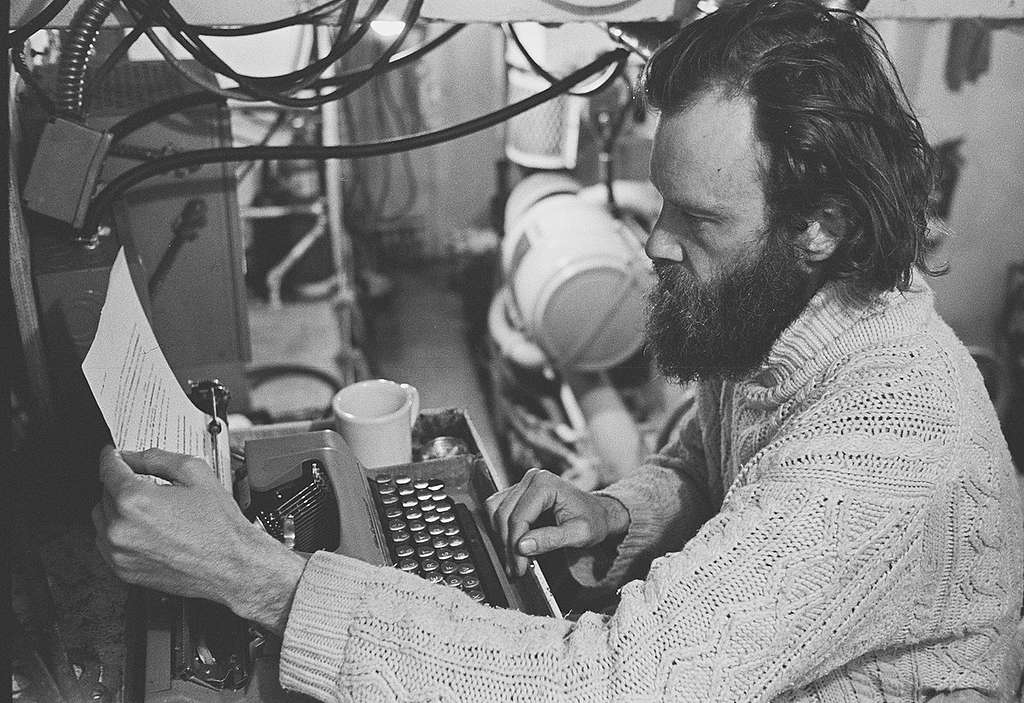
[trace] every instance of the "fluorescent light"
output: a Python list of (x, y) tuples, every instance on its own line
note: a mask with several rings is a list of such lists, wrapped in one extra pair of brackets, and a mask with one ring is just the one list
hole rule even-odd
[(371, 29), (377, 34), (383, 37), (393, 37), (399, 35), (403, 30), (405, 26), (404, 22), (400, 20), (373, 20), (371, 23)]

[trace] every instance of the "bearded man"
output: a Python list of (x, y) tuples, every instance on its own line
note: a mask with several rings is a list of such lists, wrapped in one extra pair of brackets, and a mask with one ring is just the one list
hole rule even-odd
[[(214, 600), (283, 634), (281, 683), (324, 700), (519, 700), (848, 701), (995, 700), (1008, 697), (1016, 675), (1011, 641), (1021, 613), (1023, 516), (1005, 441), (970, 355), (934, 311), (931, 293), (922, 279), (926, 204), (932, 181), (931, 153), (874, 33), (861, 20), (805, 0), (758, 0), (725, 8), (686, 27), (654, 56), (645, 71), (645, 96), (660, 113), (650, 170), (665, 206), (646, 246), (658, 274), (648, 325), (649, 343), (666, 375), (698, 381), (698, 399), (678, 437), (627, 478), (591, 495), (539, 469), (488, 501), (488, 510), (506, 545), (511, 571), (522, 573), (530, 556), (567, 547), (573, 575), (584, 585), (619, 589), (619, 606), (610, 616), (586, 612), (573, 623), (490, 608), (413, 576), (321, 552), (304, 560), (246, 523), (198, 461), (158, 452), (100, 458), (107, 495), (95, 512), (101, 550), (125, 580)], [(165, 488), (136, 480), (132, 470), (163, 475), (177, 485)], [(204, 515), (203, 540), (189, 539), (189, 516)], [(554, 512), (555, 525), (532, 527), (546, 509)]]

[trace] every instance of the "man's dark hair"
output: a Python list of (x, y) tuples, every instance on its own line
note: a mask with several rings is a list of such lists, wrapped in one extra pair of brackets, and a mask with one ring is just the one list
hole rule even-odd
[(754, 130), (769, 156), (762, 172), (769, 225), (792, 232), (804, 230), (813, 214), (832, 207), (846, 224), (846, 233), (827, 265), (830, 277), (853, 280), (861, 290), (907, 289), (914, 264), (931, 273), (925, 261), (926, 211), (934, 180), (934, 155), (910, 106), (880, 37), (870, 24), (853, 13), (826, 9), (816, 0), (758, 0), (725, 7), (688, 25), (657, 50), (644, 71), (644, 94), (649, 105), (668, 113), (682, 111), (708, 90), (718, 90), (731, 97), (750, 96), (754, 106)]

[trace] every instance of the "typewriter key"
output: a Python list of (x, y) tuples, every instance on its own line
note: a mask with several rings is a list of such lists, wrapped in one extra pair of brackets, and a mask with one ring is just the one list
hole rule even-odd
[(436, 513), (443, 516), (446, 513), (451, 511), (452, 509), (451, 505), (447, 503), (440, 503), (435, 505), (435, 509)]
[(424, 531), (413, 533), (412, 537), (412, 541), (416, 544), (422, 544), (429, 543), (432, 539), (430, 535)]
[[(460, 531), (457, 525), (448, 524), (445, 528), (444, 534), (449, 537), (457, 537), (461, 539), (460, 535)], [(453, 544), (450, 540), (450, 544), (453, 546), (462, 546), (462, 541), (457, 545)]]
[(480, 581), (477, 577), (473, 576), (465, 576), (462, 580), (462, 584), (463, 588), (467, 589), (474, 589), (480, 587)]
[(391, 495), (381, 496), (381, 502), (385, 507), (397, 504), (399, 500), (397, 496)]
[[(408, 509), (415, 508), (418, 504), (415, 498), (407, 497), (401, 500), (401, 505), (404, 509)], [(396, 501), (399, 499), (395, 496), (394, 499)]]
[(411, 558), (407, 558), (399, 561), (398, 568), (404, 571), (409, 572), (414, 572), (419, 566), (418, 562)]
[(423, 559), (420, 565), (420, 568), (423, 575), (438, 571), (440, 567), (440, 563), (437, 559), (430, 557)]
[(409, 531), (414, 533), (421, 532), (426, 530), (426, 524), (421, 521), (410, 521), (408, 525)]
[(411, 557), (416, 553), (413, 547), (407, 544), (402, 544), (396, 548), (396, 555), (399, 559), (403, 559)]
[(443, 549), (448, 547), (449, 543), (447, 539), (442, 536), (434, 536), (434, 537), (431, 543), (435, 549)]
[(438, 559), (445, 561), (452, 559), (454, 556), (454, 551), (446, 547), (438, 549), (436, 554)]
[(389, 520), (394, 520), (402, 517), (403, 513), (401, 509), (397, 506), (393, 506), (386, 509), (385, 513), (385, 517)]
[[(388, 530), (391, 532), (398, 532), (406, 530), (406, 524), (403, 520), (394, 519), (389, 521), (388, 526)], [(413, 529), (411, 525), (409, 529)]]
[(442, 524), (449, 524), (455, 522), (455, 517), (451, 512), (440, 515), (439, 520)]
[(433, 547), (428, 544), (423, 544), (418, 546), (416, 550), (417, 557), (424, 559), (435, 556), (435, 551)]
[(485, 597), (483, 593), (479, 590), (475, 589), (466, 590), (466, 594), (470, 597), (476, 602), (481, 603), (485, 602)]
[(449, 496), (443, 492), (439, 491), (434, 493), (432, 497), (434, 502), (439, 504), (448, 500)]
[(429, 524), (427, 530), (430, 535), (436, 537), (440, 536), (444, 534), (445, 528), (439, 524), (435, 521), (433, 524)]
[(429, 483), (428, 488), (431, 491), (439, 491), (444, 489), (445, 485), (443, 481), (438, 480), (434, 480)]
[(451, 561), (442, 561), (440, 569), (442, 574), (446, 576), (455, 575), (458, 567)]
[(470, 555), (468, 551), (464, 549), (459, 549), (454, 551), (454, 559), (458, 562), (468, 561), (470, 559)]
[(422, 518), (425, 523), (430, 524), (438, 523), (440, 516), (432, 512), (427, 512)]
[(390, 485), (378, 485), (378, 493), (383, 496), (384, 495), (390, 495), (395, 494), (396, 490), (394, 486)]
[(406, 519), (411, 521), (414, 520), (420, 520), (423, 516), (422, 512), (416, 508), (410, 508), (405, 514)]
[(423, 575), (423, 579), (424, 578), (431, 583), (435, 584), (444, 585), (444, 578), (441, 574), (436, 572), (431, 572), (433, 573)]
[(401, 486), (411, 485), (412, 480), (409, 476), (403, 475), (395, 477), (394, 481), (396, 485)]
[(432, 501), (428, 500), (426, 501), (418, 502), (421, 511), (425, 513), (434, 511), (436, 506)]
[(431, 499), (433, 495), (431, 492), (423, 490), (416, 493), (416, 496), (419, 501), (426, 501)]
[(410, 538), (410, 533), (403, 531), (398, 532), (394, 532), (390, 533), (390, 539), (393, 544), (401, 544), (409, 542)]
[(413, 486), (417, 491), (421, 491), (428, 488), (429, 482), (421, 479), (421, 480), (414, 481)]
[(408, 486), (404, 486), (397, 489), (397, 494), (402, 497), (415, 496), (415, 490)]
[[(457, 527), (454, 532), (452, 532), (448, 541), (450, 547), (455, 548), (463, 547), (465, 544), (464, 540), (458, 533)], [(449, 535), (448, 529), (446, 531), (445, 535)]]
[(472, 564), (468, 563), (461, 563), (457, 569), (457, 573), (462, 576), (467, 576), (475, 574), (475, 568)]
[(462, 579), (457, 576), (449, 576), (445, 578), (445, 585), (457, 588), (461, 588), (462, 584)]
[(374, 477), (373, 481), (379, 485), (388, 485), (391, 483), (391, 479), (390, 475), (385, 474), (381, 474)]

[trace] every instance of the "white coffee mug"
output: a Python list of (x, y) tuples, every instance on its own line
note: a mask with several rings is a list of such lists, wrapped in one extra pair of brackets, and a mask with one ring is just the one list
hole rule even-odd
[(361, 464), (366, 467), (373, 468), (408, 463), (412, 460), (411, 428), (419, 414), (419, 395), (417, 389), (411, 385), (384, 379), (371, 379), (349, 385), (337, 392), (332, 399), (332, 407), (336, 430), (346, 441)]

